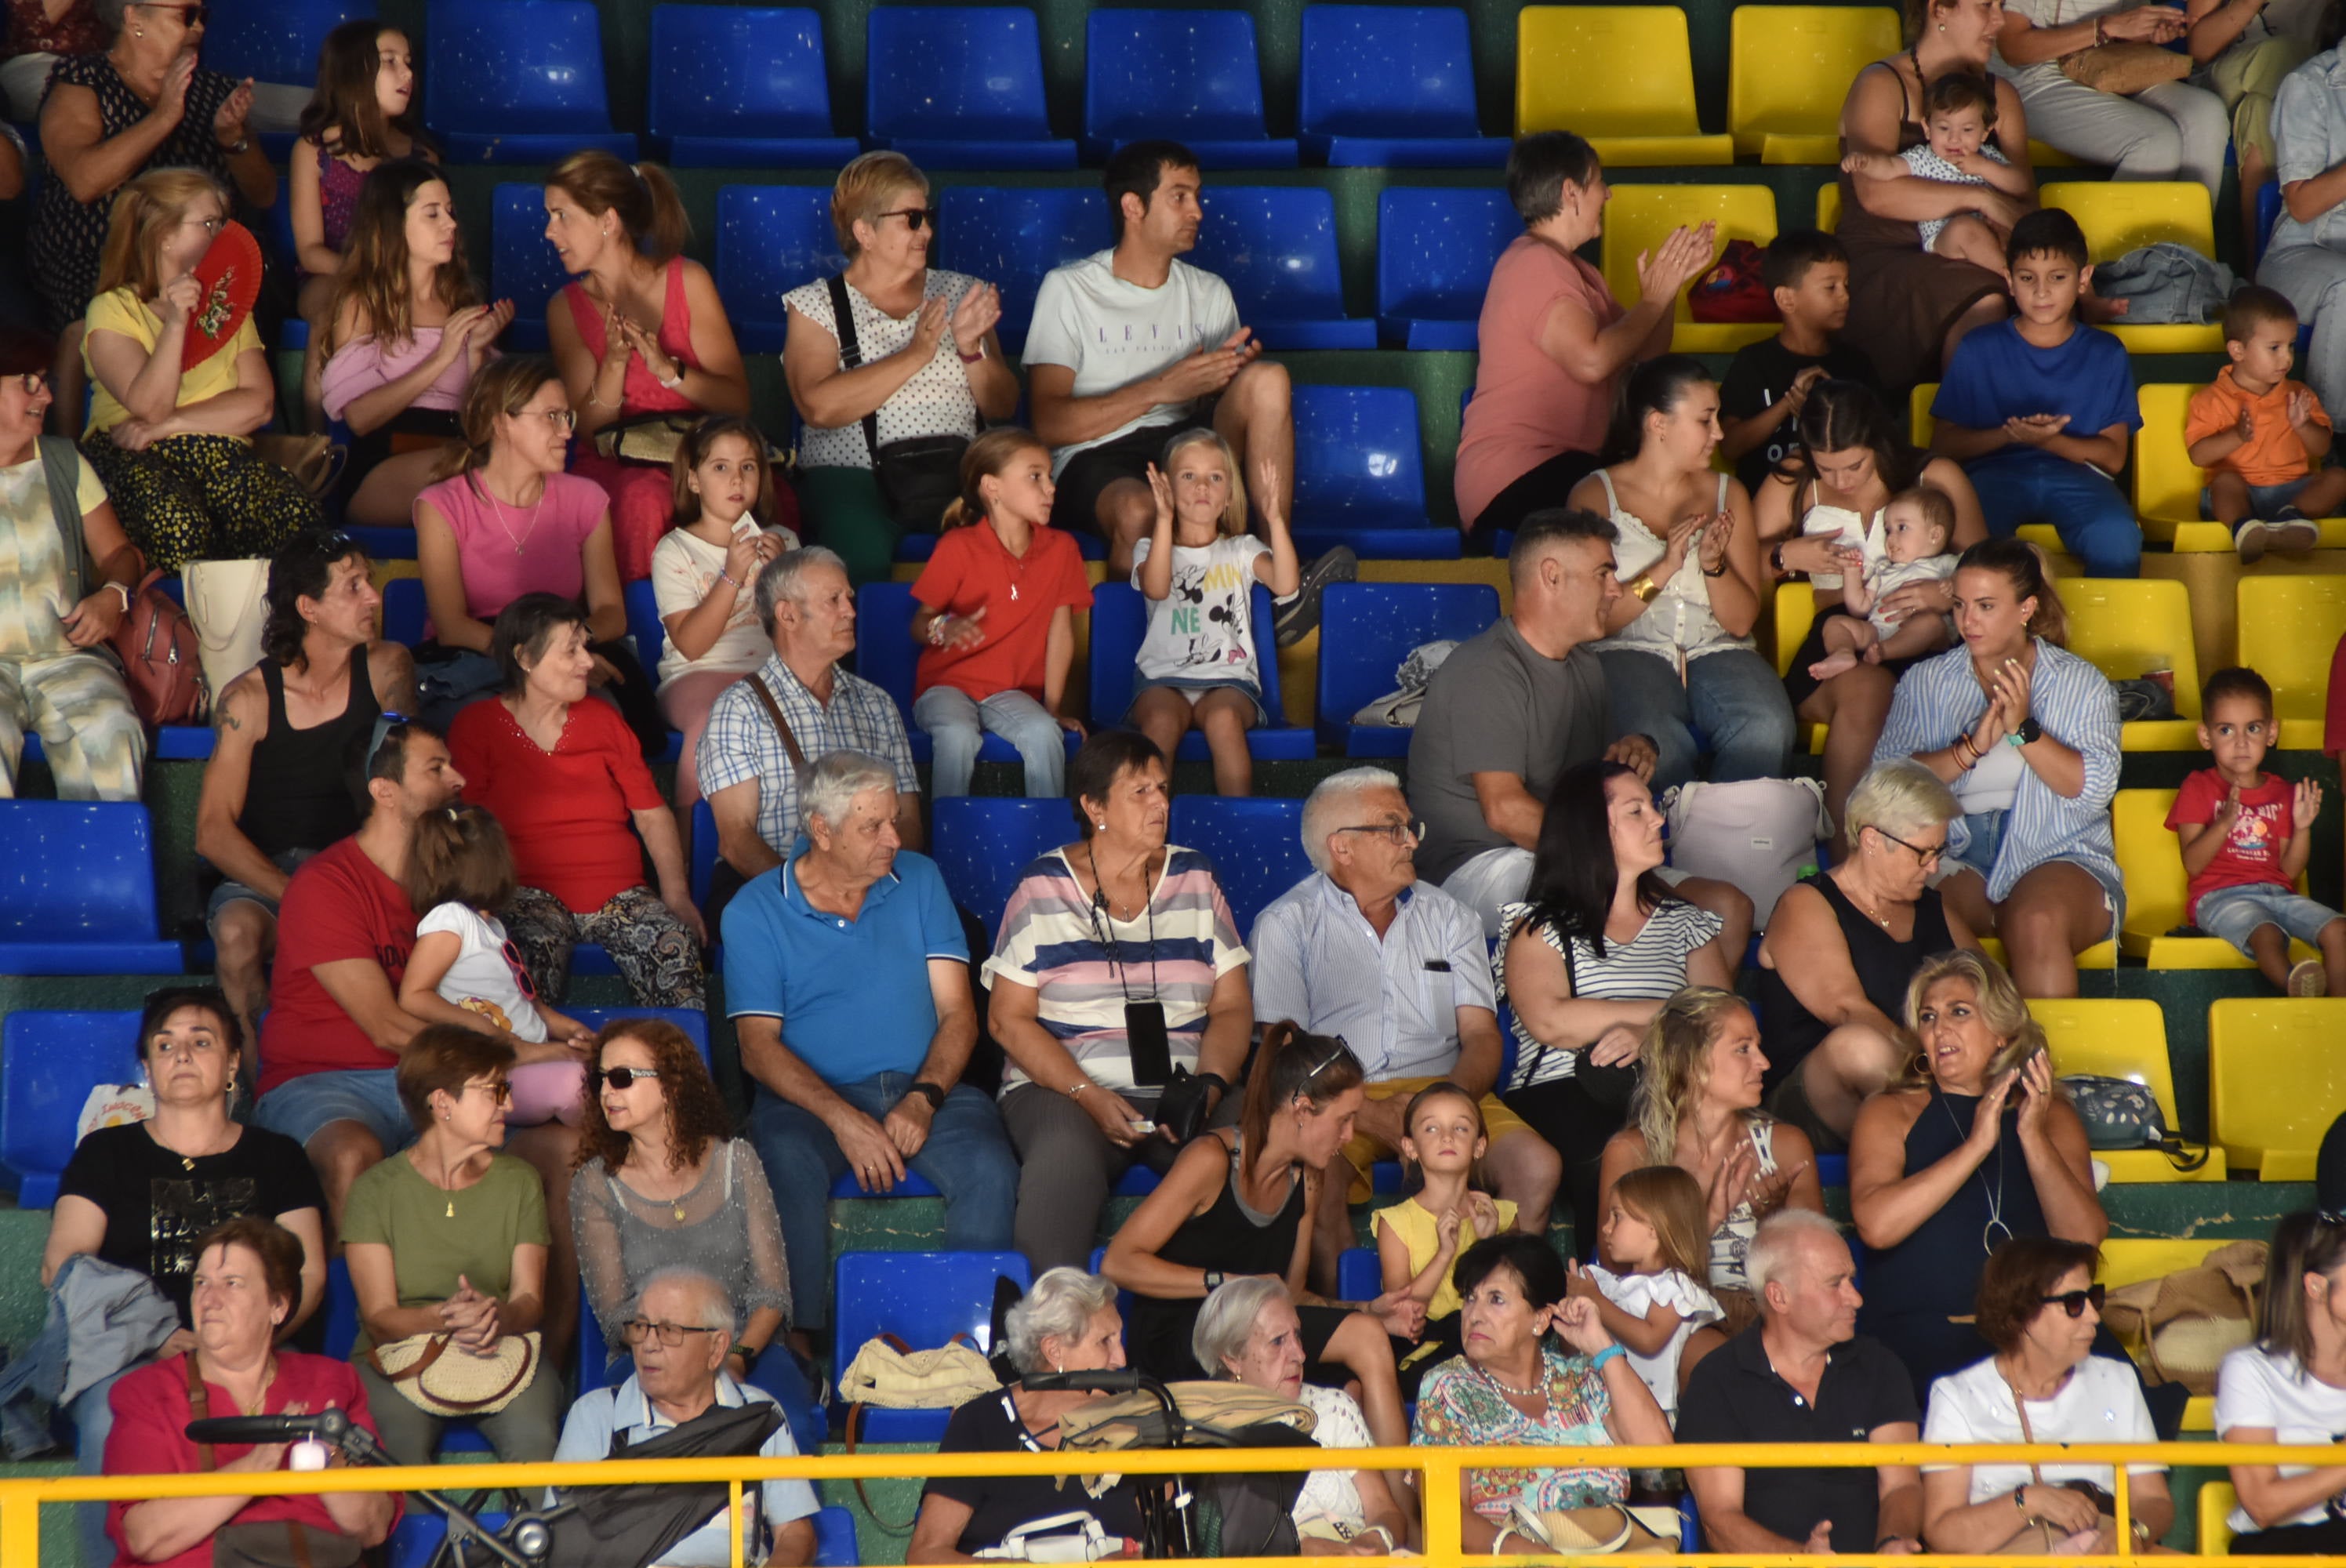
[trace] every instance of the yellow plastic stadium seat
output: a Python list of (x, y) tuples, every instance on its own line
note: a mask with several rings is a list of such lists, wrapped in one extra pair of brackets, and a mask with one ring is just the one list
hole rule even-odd
[(2067, 649), (2093, 664), (2113, 681), (2137, 678), (2157, 669), (2171, 669), (2174, 675), (2176, 719), (2128, 721), (2122, 726), (2122, 749), (2128, 751), (2187, 751), (2198, 749), (2197, 725), (2199, 713), (2199, 676), (2196, 662), (2188, 587), (2178, 580), (2081, 578), (2064, 581), (2059, 591), (2071, 620)]
[[(2076, 955), (2076, 967), (2080, 970), (2115, 970), (2117, 966), (2117, 942), (2113, 939), (2104, 939)], [(1983, 935), (1975, 938), (1984, 954), (2008, 970), (2011, 964), (2005, 948), (2000, 937)]]
[[(1636, 266), (1639, 253), (1657, 250), (1673, 229), (1713, 219), (1719, 246), (1735, 238), (1766, 245), (1778, 232), (1773, 192), (1767, 185), (1615, 185), (1604, 215), (1600, 266), (1607, 286), (1617, 300), (1634, 305), (1642, 296)], [(1685, 291), (1676, 300), (1671, 344), (1673, 351), (1684, 353), (1731, 353), (1741, 347), (1774, 335), (1780, 329), (1773, 323), (1694, 323)]]
[[(1789, 580), (1778, 584), (1774, 603), (1775, 657), (1780, 676), (1788, 672), (1815, 617), (1817, 608), (1812, 586), (1805, 580)], [(1813, 755), (1822, 753), (1827, 726), (1800, 722), (1801, 738), (1800, 744)]]
[[(2031, 999), (2026, 1005), (2045, 1032), (2057, 1074), (2086, 1074), (2128, 1080), (2150, 1090), (2170, 1130), (2179, 1125), (2162, 1006), (2148, 999)], [(2113, 1181), (2133, 1183), (2220, 1182), (2226, 1179), (2226, 1165), (2220, 1150), (2210, 1150), (2207, 1163), (2195, 1172), (2179, 1172), (2165, 1154), (2155, 1150), (2095, 1150), (2093, 1157), (2108, 1165)]]
[[(2070, 212), (2084, 231), (2090, 259), (2096, 264), (2115, 260), (2129, 251), (2159, 241), (2177, 242), (2208, 257), (2214, 255), (2214, 229), (2210, 199), (2206, 187), (2195, 181), (2054, 182), (2041, 187), (2041, 204)], [(2133, 353), (2222, 353), (2222, 331), (2217, 324), (2111, 325), (2110, 329)]]
[[(1816, 226), (1821, 231), (1829, 233), (1836, 232), (1841, 211), (1841, 196), (1838, 181), (1826, 183), (1818, 191), (1816, 210)], [(1738, 15), (1741, 15), (1741, 8), (1738, 7)]]
[(2321, 1139), (2346, 1104), (2346, 1054), (2337, 1050), (2341, 1026), (2346, 1024), (2346, 999), (2269, 997), (2219, 999), (2210, 1005), (2208, 1018), (2210, 1131), (2236, 1168), (2255, 1168), (2264, 1181), (2310, 1181)]
[[(2097, 1274), (2098, 1281), (2113, 1288), (2199, 1266), (2208, 1254), (2229, 1243), (2229, 1237), (2152, 1238), (2112, 1237), (2101, 1243), (2102, 1263)], [(2181, 1431), (2191, 1433), (2213, 1432), (2213, 1396), (2193, 1396), (2188, 1403)], [(2140, 1345), (2128, 1344), (2129, 1353), (2140, 1354)]]
[(2236, 1490), (2229, 1481), (2208, 1481), (2202, 1484), (2197, 1495), (2198, 1550), (2201, 1555), (2229, 1555), (2233, 1535), (2229, 1517), (2238, 1503)]
[(2237, 589), (2239, 662), (2261, 673), (2274, 689), (2276, 715), (2284, 720), (2281, 740), (2292, 748), (2318, 748), (2321, 743), (2326, 695), (2333, 653), (2346, 630), (2346, 575), (2278, 575), (2240, 577)]
[[(2188, 888), (2177, 835), (2165, 826), (2177, 792), (2169, 789), (2129, 789), (2118, 790), (2112, 804), (2116, 855), (2127, 890), (2127, 918), (2120, 942), (2127, 955), (2144, 959), (2150, 969), (2253, 969), (2254, 962), (2228, 942), (2210, 936), (2173, 936), (2167, 933), (2184, 923)], [(2318, 957), (2317, 952), (2302, 942), (2292, 942), (2292, 960)], [(2303, 892), (2305, 879), (2300, 875), (2298, 888)]]
[(1764, 164), (1834, 164), (1839, 161), (1838, 118), (1841, 105), (1857, 74), (1871, 63), (1895, 54), (1902, 45), (1899, 13), (1889, 7), (1774, 5), (1735, 8), (1730, 22), (1728, 128), (1739, 153), (1758, 154)]
[(1928, 449), (1935, 427), (1931, 410), (1941, 383), (1918, 383), (1910, 393), (1910, 423), (1911, 439), (1916, 446)]
[(1589, 139), (1607, 168), (1732, 164), (1735, 148), (1730, 136), (1702, 134), (1697, 116), (1687, 16), (1681, 8), (1667, 5), (1527, 5), (1519, 13), (1516, 132), (1570, 129)]

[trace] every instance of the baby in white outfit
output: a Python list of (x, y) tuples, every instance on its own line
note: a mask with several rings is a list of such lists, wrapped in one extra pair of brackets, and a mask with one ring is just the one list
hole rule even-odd
[[(1852, 152), (1842, 161), (1845, 171), (1881, 179), (1918, 178), (1946, 184), (1988, 187), (2027, 201), (2035, 199), (2031, 178), (2011, 167), (1992, 138), (1996, 116), (1995, 89), (1990, 77), (1959, 69), (1943, 74), (1928, 84), (1923, 101), (1926, 141), (1899, 154)], [(2007, 271), (2004, 248), (2009, 229), (1979, 211), (1924, 220), (1917, 224), (1920, 246), (1936, 254), (1968, 261), (2002, 275)]]
[(1869, 558), (1862, 575), (1852, 574), (1843, 580), (1842, 612), (1824, 621), (1822, 636), (1828, 657), (1809, 667), (1812, 679), (1828, 680), (1860, 664), (1911, 659), (1948, 647), (1953, 637), (1949, 616), (1915, 614), (1899, 621), (1883, 616), (1882, 601), (1910, 583), (1947, 580), (1954, 571), (1958, 556), (1946, 550), (1955, 524), (1953, 504), (1943, 491), (1923, 484), (1899, 494), (1882, 511), (1881, 553), (1867, 552)]

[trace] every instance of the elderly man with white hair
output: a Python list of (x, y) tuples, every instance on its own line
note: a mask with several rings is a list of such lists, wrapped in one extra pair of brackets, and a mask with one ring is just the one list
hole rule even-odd
[[(1748, 1251), (1746, 1267), (1760, 1320), (1694, 1367), (1680, 1401), (1676, 1437), (1683, 1443), (1914, 1442), (1921, 1416), (1906, 1369), (1884, 1346), (1854, 1331), (1860, 1299), (1850, 1248), (1831, 1219), (1810, 1209), (1785, 1209), (1762, 1221)], [(1920, 1550), (1923, 1494), (1919, 1471), (1910, 1465), (1769, 1470), (1756, 1473), (1734, 1467), (1688, 1468), (1708, 1548), (1717, 1552), (1910, 1553)]]
[(1255, 1016), (1263, 1023), (1291, 1020), (1311, 1033), (1343, 1038), (1364, 1066), (1368, 1095), (1345, 1151), (1352, 1181), (1323, 1183), (1313, 1230), (1314, 1277), (1321, 1288), (1332, 1290), (1337, 1257), (1352, 1240), (1347, 1203), (1367, 1198), (1366, 1174), (1372, 1161), (1399, 1150), (1408, 1103), (1419, 1091), (1445, 1079), (1478, 1100), (1489, 1151), (1484, 1166), (1502, 1199), (1513, 1203), (1516, 1228), (1544, 1235), (1562, 1166), (1556, 1152), (1493, 1093), (1503, 1063), (1491, 966), (1478, 915), (1449, 892), (1419, 880), (1413, 859), (1423, 832), (1395, 775), (1383, 769), (1362, 766), (1335, 774), (1316, 786), (1303, 808), (1301, 837), (1314, 872), (1263, 910), (1252, 932)]
[(994, 1251), (1010, 1247), (1019, 1176), (1017, 1162), (992, 1098), (959, 1082), (975, 1041), (977, 1023), (963, 927), (933, 860), (902, 848), (898, 777), (889, 762), (844, 749), (817, 758), (801, 779), (800, 838), (787, 860), (752, 881), (725, 911), (726, 992), (744, 1071), (757, 1083), (748, 1129), (773, 1190), (788, 1257), (800, 1330), (810, 1332), (829, 1323), (827, 1194), (840, 1175), (852, 1172), (862, 1191), (886, 1194), (915, 1170), (944, 1196), (944, 1248)]
[[(721, 1411), (775, 1402), (764, 1390), (737, 1383), (722, 1368), (739, 1328), (735, 1308), (716, 1279), (691, 1268), (672, 1266), (649, 1274), (617, 1329), (630, 1348), (635, 1369), (619, 1387), (591, 1390), (574, 1402), (555, 1455), (556, 1461), (594, 1461), (614, 1457), (618, 1439), (632, 1450)], [(811, 1520), (820, 1506), (809, 1481), (778, 1478), (744, 1489), (743, 1562), (796, 1565), (811, 1563), (817, 1543)], [(721, 1512), (649, 1560), (658, 1568), (722, 1568), (732, 1561), (727, 1522)], [(774, 1408), (771, 1429), (753, 1450), (721, 1443), (699, 1451), (754, 1453), (765, 1459), (792, 1457), (800, 1452), (778, 1406)]]

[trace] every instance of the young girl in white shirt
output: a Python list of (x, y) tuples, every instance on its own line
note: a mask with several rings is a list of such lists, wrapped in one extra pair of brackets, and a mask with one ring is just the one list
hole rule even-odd
[(398, 995), (402, 1009), (428, 1022), (452, 1023), (502, 1039), (516, 1051), (516, 1064), (510, 1074), (509, 1124), (521, 1126), (556, 1119), (575, 1127), (581, 1113), (585, 1067), (594, 1032), (539, 1001), (526, 968), (494, 911), (511, 900), (517, 883), (509, 841), (494, 816), (479, 807), (460, 803), (427, 813), (415, 824), (403, 882), (412, 905), (423, 912)]
[(1691, 1174), (1676, 1166), (1647, 1166), (1625, 1173), (1616, 1184), (1598, 1234), (1601, 1265), (1572, 1265), (1571, 1294), (1594, 1298), (1604, 1326), (1621, 1345), (1667, 1416), (1675, 1420), (1682, 1359), (1691, 1339), (1700, 1330), (1719, 1342), (1714, 1325), (1724, 1312), (1701, 1281), (1707, 1277), (1708, 1225), (1703, 1188)]
[(1253, 768), (1245, 731), (1266, 721), (1255, 631), (1251, 625), (1252, 586), (1260, 581), (1277, 600), (1297, 593), (1300, 573), (1286, 518), (1269, 505), (1264, 512), (1269, 544), (1248, 534), (1248, 498), (1229, 443), (1211, 429), (1191, 428), (1171, 438), (1160, 469), (1152, 465), (1148, 475), (1156, 501), (1155, 528), (1136, 545), (1132, 584), (1149, 602), (1148, 629), (1137, 658), (1140, 684), (1127, 717), (1170, 760), (1184, 733), (1195, 727), (1208, 740), (1219, 795), (1250, 795)]

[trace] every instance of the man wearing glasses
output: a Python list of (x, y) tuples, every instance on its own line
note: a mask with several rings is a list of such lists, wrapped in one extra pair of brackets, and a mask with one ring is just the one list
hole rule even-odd
[(1490, 1149), (1484, 1166), (1501, 1197), (1515, 1204), (1516, 1228), (1544, 1236), (1562, 1164), (1555, 1150), (1493, 1094), (1503, 1061), (1491, 967), (1477, 915), (1441, 888), (1419, 883), (1413, 860), (1423, 827), (1414, 821), (1399, 779), (1384, 769), (1362, 766), (1331, 776), (1314, 789), (1303, 808), (1301, 837), (1315, 872), (1264, 909), (1251, 935), (1254, 1006), (1259, 1023), (1292, 1020), (1311, 1033), (1343, 1037), (1363, 1065), (1370, 1087), (1344, 1155), (1352, 1166), (1352, 1183), (1325, 1182), (1313, 1217), (1313, 1273), (1323, 1288), (1333, 1291), (1337, 1257), (1352, 1241), (1348, 1201), (1367, 1201), (1370, 1164), (1397, 1152), (1411, 1096), (1443, 1079), (1477, 1096)]

